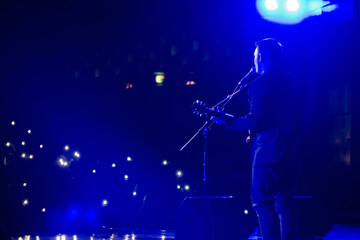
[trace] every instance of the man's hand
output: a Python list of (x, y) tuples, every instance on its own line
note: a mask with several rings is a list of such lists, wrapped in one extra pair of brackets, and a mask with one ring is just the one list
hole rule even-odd
[(213, 110), (215, 111), (221, 114), (218, 114), (224, 116), (222, 117), (214, 117), (216, 116), (211, 117), (211, 120), (215, 122), (216, 124), (221, 125), (225, 125), (229, 123), (229, 119), (233, 118), (233, 116), (225, 113), (226, 112), (224, 112), (218, 107), (217, 107)]

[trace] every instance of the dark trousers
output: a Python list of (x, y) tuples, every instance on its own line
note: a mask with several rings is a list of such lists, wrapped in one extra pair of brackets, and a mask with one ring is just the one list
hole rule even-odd
[(257, 214), (261, 232), (264, 240), (288, 240), (295, 239), (296, 231), (296, 211), (293, 197), (295, 193), (296, 186), (299, 174), (299, 169), (297, 164), (291, 163), (285, 163), (280, 162), (264, 167), (253, 167), (252, 172), (251, 192), (253, 205), (254, 210)]

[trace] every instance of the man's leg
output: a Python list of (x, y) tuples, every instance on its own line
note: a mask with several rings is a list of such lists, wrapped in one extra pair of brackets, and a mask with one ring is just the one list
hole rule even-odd
[(251, 192), (253, 205), (254, 210), (257, 214), (261, 232), (264, 240), (276, 240), (280, 239), (280, 229), (279, 218), (277, 213), (275, 209), (274, 194), (277, 190), (277, 185), (275, 176), (272, 167), (253, 167), (252, 176)]
[(295, 239), (296, 235), (297, 223), (296, 209), (294, 201), (294, 196), (298, 179), (299, 173), (298, 166), (295, 164), (291, 165), (283, 164), (274, 169), (276, 174), (279, 181), (279, 192), (275, 195), (276, 207), (276, 211), (278, 212), (280, 220), (281, 238), (283, 240), (291, 240)]

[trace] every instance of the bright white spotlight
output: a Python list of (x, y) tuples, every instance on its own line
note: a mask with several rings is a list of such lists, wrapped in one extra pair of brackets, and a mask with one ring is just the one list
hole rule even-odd
[(184, 188), (186, 191), (189, 191), (190, 187), (189, 185), (185, 185)]
[(26, 144), (24, 140), (23, 142), (22, 140), (21, 145), (25, 146), (25, 144)]
[(68, 162), (65, 161), (63, 164), (64, 166), (68, 166)]
[(74, 157), (79, 158), (80, 158), (80, 153), (77, 151), (74, 152)]
[(42, 149), (44, 147), (43, 144), (40, 144), (40, 148)]
[(298, 1), (299, 0), (287, 0), (286, 3), (286, 7), (289, 12), (294, 12), (299, 10), (300, 9), (300, 5)]
[(62, 235), (61, 238), (61, 240), (66, 240), (66, 236), (64, 235)]
[(29, 154), (29, 158), (32, 159), (35, 157), (31, 154), (30, 156)]
[(116, 166), (115, 162), (114, 164), (113, 162), (112, 167), (115, 168)]
[(32, 131), (30, 129), (27, 131), (29, 135), (30, 134), (31, 134)]
[(265, 7), (268, 9), (266, 10), (273, 11), (277, 9), (278, 9), (278, 4), (277, 0), (265, 0)]
[(127, 161), (130, 161), (128, 162), (132, 161), (132, 157), (128, 156), (127, 159)]
[(177, 185), (177, 189), (181, 189), (181, 186), (179, 185)]
[(73, 235), (73, 240), (77, 240), (77, 235)]
[(135, 234), (132, 234), (131, 238), (133, 239), (131, 240), (134, 240), (136, 238)]
[(96, 173), (96, 170), (94, 169), (91, 171), (94, 173)]
[(134, 190), (132, 194), (134, 195), (132, 196), (135, 196), (137, 195), (137, 192), (135, 191)]
[(26, 154), (24, 153), (22, 153), (21, 156), (22, 158), (26, 158)]
[(42, 208), (42, 212), (46, 212), (46, 208)]
[(104, 207), (108, 205), (108, 202), (105, 198), (102, 202), (102, 206)]
[(163, 166), (167, 166), (168, 165), (168, 161), (167, 160), (163, 160), (162, 163)]
[(127, 181), (129, 177), (128, 175), (124, 175), (125, 182), (126, 181)]
[(26, 187), (27, 185), (27, 183), (25, 181), (23, 184), (23, 187)]
[(69, 146), (70, 145), (65, 145), (64, 148), (65, 151), (68, 151), (70, 149)]
[(248, 214), (248, 210), (246, 208), (244, 211), (245, 216), (246, 215)]
[(22, 203), (23, 206), (27, 206), (29, 203), (28, 199), (24, 199)]
[(6, 147), (10, 147), (11, 145), (11, 143), (10, 142), (6, 142), (5, 146), (6, 144)]
[(15, 125), (15, 121), (12, 121), (11, 124), (13, 127)]
[(176, 171), (176, 176), (179, 178), (183, 176), (183, 172), (181, 170), (177, 170), (179, 171)]
[(166, 238), (163, 234), (161, 237), (162, 240), (165, 240)]

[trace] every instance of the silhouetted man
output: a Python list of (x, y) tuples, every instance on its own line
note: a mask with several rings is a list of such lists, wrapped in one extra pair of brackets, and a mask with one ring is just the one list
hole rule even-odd
[[(252, 169), (251, 192), (253, 207), (257, 214), (263, 240), (294, 239), (296, 230), (296, 219), (293, 199), (298, 178), (299, 164), (296, 157), (297, 137), (295, 133), (294, 114), (295, 104), (294, 100), (293, 81), (292, 77), (280, 67), (280, 61), (282, 57), (282, 46), (276, 39), (268, 38), (257, 42), (254, 57), (255, 72), (260, 76), (248, 84), (248, 96), (250, 113), (241, 117), (235, 117), (227, 123), (227, 127), (233, 130), (242, 131), (251, 130), (251, 151)], [(213, 119), (220, 124), (225, 122), (217, 118)]]

